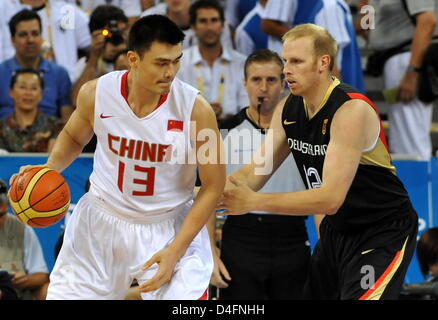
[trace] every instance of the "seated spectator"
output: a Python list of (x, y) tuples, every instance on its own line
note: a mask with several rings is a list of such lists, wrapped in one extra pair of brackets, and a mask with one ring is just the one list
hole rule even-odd
[(241, 53), (248, 56), (252, 53), (257, 50), (264, 49), (268, 48), (268, 36), (262, 32), (260, 28), (261, 18), (263, 15), (266, 4), (268, 0), (259, 0), (253, 9), (249, 11), (242, 21), (237, 27), (235, 35), (236, 50)]
[[(80, 52), (88, 49), (91, 42), (91, 37), (86, 27), (88, 23), (88, 17), (82, 10), (75, 6), (70, 5), (66, 2), (61, 0), (6, 0), (4, 5), (5, 21), (9, 21), (11, 17), (21, 10), (26, 9), (32, 10), (38, 14), (42, 22), (42, 26), (41, 33), (43, 42), (42, 45), (42, 56), (49, 61), (55, 62), (66, 69), (71, 79), (73, 79), (73, 71)], [(10, 41), (12, 35), (5, 35), (6, 39), (3, 40), (5, 46), (3, 54), (5, 58), (13, 57), (14, 51), (13, 45)]]
[(243, 85), (243, 70), (245, 57), (230, 47), (225, 45), (221, 41), (221, 36), (224, 26), (224, 15), (222, 7), (215, 0), (200, 0), (191, 5), (190, 11), (190, 18), (192, 27), (198, 39), (198, 44), (183, 51), (184, 57), (181, 62), (181, 67), (177, 75), (182, 80), (199, 89), (201, 93), (212, 106), (219, 120), (229, 117), (237, 113), (243, 108), (248, 105), (248, 97)]
[(438, 2), (433, 0), (421, 1), (373, 1), (369, 3), (373, 5), (375, 12), (373, 18), (375, 22), (375, 28), (369, 28), (368, 48), (374, 51), (386, 52), (387, 60), (382, 62), (383, 74), (383, 90), (395, 90), (397, 99), (388, 105), (387, 112), (389, 128), (388, 133), (388, 142), (391, 153), (396, 154), (413, 155), (424, 161), (428, 161), (432, 155), (433, 143), (430, 132), (433, 118), (433, 110), (434, 104), (421, 101), (418, 96), (418, 86), (420, 82), (421, 68), (425, 54), (432, 41), (438, 36)]
[(438, 281), (438, 227), (434, 227), (424, 231), (419, 240), (417, 246), (417, 254), (418, 260), (422, 274), (429, 281)]
[(99, 77), (107, 73), (115, 70), (114, 66), (115, 58), (119, 52), (127, 49), (126, 39), (124, 34), (127, 29), (127, 25), (128, 19), (120, 8), (110, 5), (103, 5), (96, 8), (90, 16), (89, 29), (92, 36), (92, 45), (88, 57), (83, 57), (77, 62), (71, 96), (73, 103), (75, 103), (78, 92), (84, 83)]
[(32, 69), (22, 69), (15, 72), (11, 80), (10, 89), (10, 95), (14, 102), (14, 112), (7, 118), (0, 121), (0, 148), (10, 152), (50, 152), (62, 127), (62, 122), (55, 117), (46, 115), (38, 109), (38, 105), (41, 100), (44, 86), (44, 82), (39, 73)]
[[(190, 27), (190, 15), (189, 11), (191, 4), (194, 1), (188, 0), (164, 0), (164, 2), (160, 3), (149, 9), (144, 11), (141, 15), (142, 17), (148, 15), (156, 14), (165, 15), (180, 27), (186, 35), (183, 44), (183, 49), (186, 49), (198, 43), (198, 40), (194, 32)], [(221, 35), (221, 42), (225, 45), (230, 47), (234, 47), (233, 39), (231, 30), (229, 25), (224, 19), (224, 26), (223, 31)]]
[(41, 111), (47, 115), (56, 116), (66, 122), (73, 111), (70, 99), (71, 82), (67, 71), (62, 67), (41, 57), (42, 36), (41, 38), (41, 20), (37, 13), (30, 10), (24, 9), (13, 16), (9, 23), (9, 27), (16, 53), (15, 56), (7, 60), (0, 64), (0, 79), (2, 80), (0, 84), (0, 119), (4, 119), (13, 112), (13, 101), (9, 95), (9, 86), (13, 72), (23, 68), (30, 68), (42, 71), (45, 85), (42, 99), (39, 106)]
[(12, 285), (17, 292), (19, 298), (25, 300), (29, 299), (44, 300), (46, 296), (47, 289), (49, 282), (48, 268), (44, 259), (42, 249), (38, 239), (33, 229), (29, 226), (24, 225), (13, 215), (7, 213), (8, 204), (7, 189), (6, 183), (0, 179), (0, 270), (4, 270), (13, 275), (12, 280)]

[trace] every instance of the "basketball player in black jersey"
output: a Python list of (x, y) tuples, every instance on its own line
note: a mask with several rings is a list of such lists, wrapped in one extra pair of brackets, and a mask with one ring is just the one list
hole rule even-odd
[[(418, 224), (418, 218), (402, 183), (397, 177), (389, 155), (383, 130), (377, 111), (371, 101), (356, 90), (342, 83), (331, 75), (337, 49), (335, 41), (325, 29), (312, 24), (303, 24), (293, 28), (284, 35), (282, 56), (285, 63), (284, 72), (291, 93), (284, 104), (277, 108), (272, 120), (269, 134), (273, 135), (273, 153), (271, 159), (274, 172), (291, 151), (308, 190), (288, 193), (256, 193), (273, 174), (257, 175), (253, 171), (258, 167), (255, 161), (230, 175), (219, 207), (228, 210), (227, 214), (243, 214), (254, 209), (293, 215), (326, 215), (320, 226), (320, 238), (313, 252), (305, 292), (306, 299), (397, 299), (415, 247)], [(261, 146), (259, 156), (269, 159)]]

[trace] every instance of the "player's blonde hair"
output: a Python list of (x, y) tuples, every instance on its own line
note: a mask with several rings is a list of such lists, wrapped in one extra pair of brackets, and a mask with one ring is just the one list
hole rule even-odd
[(313, 24), (302, 24), (294, 27), (284, 34), (282, 38), (283, 43), (290, 40), (294, 40), (305, 37), (309, 37), (313, 38), (314, 48), (315, 57), (326, 55), (330, 55), (330, 63), (329, 68), (331, 72), (333, 69), (337, 53), (337, 43), (328, 31), (324, 28), (320, 26)]

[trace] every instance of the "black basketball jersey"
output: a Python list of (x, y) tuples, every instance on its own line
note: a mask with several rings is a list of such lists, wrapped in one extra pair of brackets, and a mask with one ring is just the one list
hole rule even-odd
[[(413, 209), (407, 193), (402, 183), (395, 174), (395, 168), (391, 163), (383, 128), (380, 122), (380, 135), (376, 144), (372, 149), (363, 152), (358, 169), (343, 204), (335, 214), (326, 217), (333, 227), (339, 231), (346, 232), (364, 228), (381, 221), (389, 221), (398, 219), (411, 213)], [(285, 104), (282, 115), (282, 122), (287, 138), (289, 147), (294, 157), (303, 180), (308, 189), (320, 187), (322, 183), (324, 159), (330, 139), (330, 129), (332, 120), (336, 111), (347, 101), (353, 99), (362, 99), (377, 111), (376, 107), (368, 98), (351, 87), (336, 80), (327, 92), (321, 109), (309, 120), (306, 113), (305, 104), (302, 97), (290, 95)]]

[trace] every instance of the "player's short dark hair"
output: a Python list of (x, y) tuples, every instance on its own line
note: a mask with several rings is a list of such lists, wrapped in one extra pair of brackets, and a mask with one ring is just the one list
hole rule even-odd
[[(277, 53), (268, 49), (261, 49), (255, 51), (248, 56), (245, 62), (244, 67), (244, 76), (246, 80), (247, 78), (247, 69), (250, 64), (256, 62), (274, 62), (278, 64), (281, 70), (283, 70), (283, 61)], [(283, 81), (284, 77), (284, 76), (283, 72), (282, 71), (280, 77)]]
[(106, 26), (109, 25), (110, 21), (124, 22), (127, 23), (128, 19), (123, 10), (115, 6), (111, 5), (100, 5), (93, 10), (90, 16), (89, 25), (90, 34), (96, 30), (102, 29)]
[(218, 1), (214, 0), (198, 0), (191, 5), (189, 10), (190, 22), (191, 25), (195, 25), (197, 18), (197, 11), (200, 9), (214, 9), (218, 11), (220, 18), (220, 19), (223, 23), (225, 19), (224, 13), (224, 9), (223, 8)]
[(20, 74), (33, 74), (37, 76), (39, 80), (41, 88), (41, 90), (44, 90), (44, 80), (42, 75), (40, 71), (30, 68), (22, 68), (24, 69), (19, 69), (13, 72), (12, 75), (10, 83), (10, 88), (11, 90), (14, 86)]
[(133, 25), (130, 30), (128, 44), (128, 50), (137, 52), (140, 56), (142, 58), (144, 54), (151, 46), (154, 41), (175, 45), (181, 43), (184, 39), (185, 35), (181, 29), (171, 20), (167, 17), (162, 15), (148, 15), (137, 20)]
[(39, 25), (39, 29), (41, 33), (42, 27), (41, 19), (37, 13), (31, 10), (27, 9), (23, 9), (17, 13), (10, 19), (9, 24), (9, 28), (11, 36), (14, 37), (16, 33), (17, 26), (20, 22), (32, 20), (37, 20)]
[(438, 263), (438, 227), (434, 227), (424, 231), (419, 240), (417, 244), (417, 255), (420, 268), (421, 272), (425, 277), (429, 272), (429, 267), (434, 264)]

